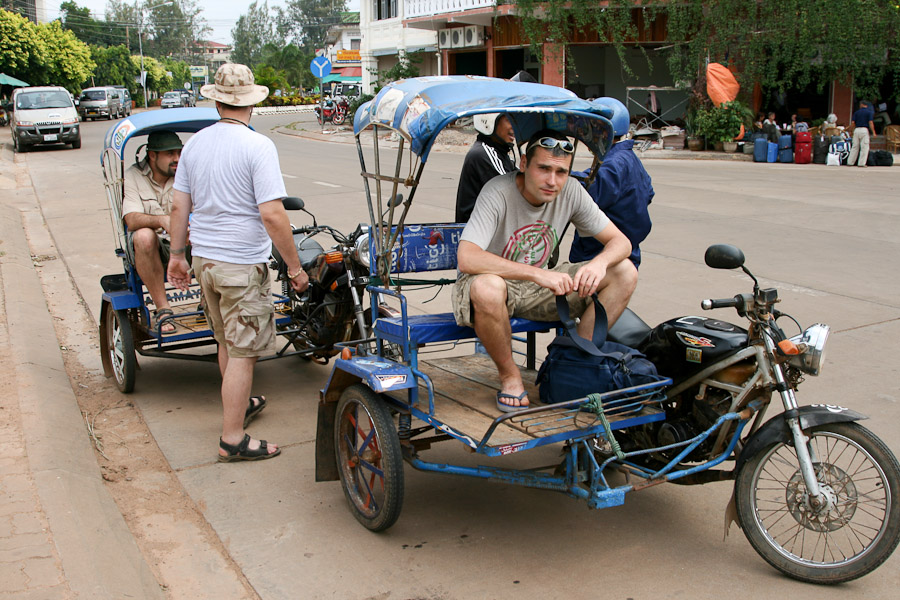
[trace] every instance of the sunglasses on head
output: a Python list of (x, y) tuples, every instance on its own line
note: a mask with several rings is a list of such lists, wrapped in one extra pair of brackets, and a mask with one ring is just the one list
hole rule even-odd
[(564, 152), (571, 155), (574, 151), (574, 144), (566, 139), (558, 139), (551, 137), (542, 137), (530, 143), (526, 151), (535, 146), (539, 146), (545, 149), (551, 150), (557, 147)]

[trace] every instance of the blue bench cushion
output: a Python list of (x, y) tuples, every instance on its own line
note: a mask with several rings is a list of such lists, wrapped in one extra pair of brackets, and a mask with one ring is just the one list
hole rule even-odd
[[(443, 313), (439, 314), (409, 316), (409, 339), (412, 344), (419, 345), (423, 344), (476, 338), (474, 329), (457, 325), (452, 313)], [(401, 317), (379, 318), (375, 323), (375, 328), (378, 333), (391, 341), (402, 342), (405, 336)], [(560, 325), (556, 322), (539, 322), (518, 318), (514, 318), (510, 320), (513, 333), (536, 331), (546, 331)]]

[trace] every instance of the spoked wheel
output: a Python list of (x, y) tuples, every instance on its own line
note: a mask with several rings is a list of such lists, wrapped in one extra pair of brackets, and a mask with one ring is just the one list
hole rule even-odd
[(342, 111), (335, 111), (333, 118), (333, 123), (336, 125), (341, 125), (344, 123), (346, 116)]
[(123, 393), (129, 393), (133, 391), (136, 377), (136, 362), (135, 349), (130, 321), (126, 310), (114, 310), (110, 308), (106, 313), (106, 345), (111, 368), (118, 388)]
[(792, 445), (778, 443), (765, 448), (743, 465), (736, 481), (736, 504), (739, 523), (754, 549), (771, 565), (791, 577), (811, 583), (835, 584), (859, 578), (875, 569), (889, 557), (900, 540), (900, 467), (897, 460), (880, 439), (857, 423), (834, 423), (805, 430), (822, 494), (817, 503), (808, 493), (799, 469), (798, 459)]
[(344, 391), (338, 404), (335, 423), (335, 448), (341, 482), (352, 512), (358, 521), (371, 531), (383, 531), (395, 523), (401, 511), (404, 490), (403, 467), (399, 440), (389, 411), (383, 401), (365, 385), (357, 383)]

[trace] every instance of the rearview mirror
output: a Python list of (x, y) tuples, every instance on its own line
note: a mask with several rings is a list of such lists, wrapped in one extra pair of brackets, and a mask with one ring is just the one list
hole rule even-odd
[(724, 244), (711, 245), (706, 251), (705, 256), (705, 262), (708, 267), (719, 269), (735, 269), (743, 266), (745, 259), (743, 252), (738, 248), (732, 245)]
[(297, 197), (286, 197), (281, 200), (283, 205), (286, 210), (303, 210), (305, 206), (304, 202), (301, 198)]

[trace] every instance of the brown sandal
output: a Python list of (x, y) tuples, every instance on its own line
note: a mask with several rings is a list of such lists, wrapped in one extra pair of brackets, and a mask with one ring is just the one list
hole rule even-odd
[(218, 454), (218, 462), (225, 462), (247, 461), (264, 460), (278, 456), (281, 452), (280, 447), (273, 453), (268, 452), (266, 440), (260, 440), (260, 447), (256, 449), (252, 450), (248, 448), (251, 438), (249, 434), (245, 434), (243, 440), (237, 445), (226, 444), (220, 437), (220, 448), (228, 453), (227, 455)]

